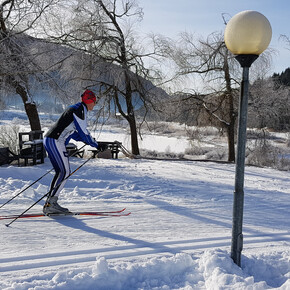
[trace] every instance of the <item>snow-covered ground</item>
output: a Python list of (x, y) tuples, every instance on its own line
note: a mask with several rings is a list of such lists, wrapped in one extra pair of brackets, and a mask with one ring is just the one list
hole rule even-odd
[[(290, 214), (290, 172), (273, 170), (268, 168), (246, 167), (244, 219), (243, 225), (244, 243), (241, 268), (235, 265), (230, 257), (233, 193), (235, 169), (234, 165), (208, 162), (129, 159), (121, 156), (121, 159), (92, 159), (69, 179), (60, 197), (60, 204), (74, 211), (81, 210), (112, 210), (124, 208), (132, 214), (125, 217), (71, 217), (20, 219), (6, 228), (7, 220), (0, 220), (1, 235), (0, 240), (0, 289), (154, 289), (290, 289)], [(45, 163), (37, 166), (21, 167), (14, 165), (0, 167), (0, 205), (52, 168), (49, 161), (45, 158)], [(46, 193), (53, 174), (49, 174), (42, 179), (11, 202), (0, 209), (0, 215), (20, 213)], [(142, 145), (147, 150), (152, 146), (166, 148), (170, 147), (171, 152), (182, 146), (186, 147), (180, 138), (166, 140), (155, 135), (152, 143), (147, 137)], [(126, 142), (126, 135), (119, 131), (110, 130), (99, 138)], [(71, 157), (71, 170), (77, 168), (85, 160)], [(43, 200), (31, 210), (30, 213), (42, 211)]]

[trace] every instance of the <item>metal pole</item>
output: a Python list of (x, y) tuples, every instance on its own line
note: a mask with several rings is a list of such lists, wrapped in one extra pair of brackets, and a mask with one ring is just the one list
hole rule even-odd
[(245, 156), (246, 135), (247, 121), (248, 90), (249, 83), (248, 79), (249, 73), (249, 68), (245, 67), (243, 70), (243, 78), (241, 86), (240, 104), (239, 111), (239, 119), (237, 151), (236, 164), (235, 187), (234, 195), (233, 212), (232, 242), (231, 256), (235, 263), (239, 266), (241, 265), (241, 253), (243, 245), (243, 239), (242, 228), (243, 218), (244, 196), (244, 178)]
[(240, 63), (243, 68), (243, 73), (241, 87), (239, 106), (238, 140), (237, 145), (236, 169), (235, 178), (235, 186), (233, 208), (232, 242), (231, 249), (231, 257), (235, 263), (239, 266), (241, 266), (241, 254), (243, 247), (243, 238), (242, 229), (243, 219), (244, 197), (244, 180), (245, 158), (246, 139), (247, 121), (248, 102), (249, 88), (249, 68), (253, 62), (258, 56), (256, 55), (241, 55), (236, 57)]

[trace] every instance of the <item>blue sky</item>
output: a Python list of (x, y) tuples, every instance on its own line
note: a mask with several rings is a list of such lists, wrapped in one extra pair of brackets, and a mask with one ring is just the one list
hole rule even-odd
[(213, 32), (218, 31), (224, 31), (225, 28), (222, 17), (223, 13), (228, 21), (233, 16), (238, 13), (245, 10), (254, 10), (259, 12), (266, 16), (272, 27), (272, 40), (269, 46), (277, 51), (277, 55), (272, 56), (273, 62), (271, 72), (281, 72), (290, 66), (290, 48), (283, 40), (279, 39), (281, 34), (285, 34), (290, 38), (290, 0), (242, 0), (238, 1), (234, 0), (138, 0), (139, 6), (143, 8), (144, 16), (143, 20), (140, 25), (141, 31), (147, 33), (152, 32), (159, 33), (172, 38), (177, 38), (178, 33), (184, 31), (191, 32), (198, 36), (206, 37)]

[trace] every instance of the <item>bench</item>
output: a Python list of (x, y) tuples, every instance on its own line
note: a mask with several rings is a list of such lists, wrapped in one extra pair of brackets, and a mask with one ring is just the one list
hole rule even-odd
[(0, 165), (9, 164), (9, 148), (7, 147), (3, 147), (5, 148), (0, 148)]
[(83, 158), (84, 152), (84, 150), (79, 151), (77, 147), (74, 143), (69, 143), (66, 145), (66, 149), (67, 151), (69, 156), (79, 156), (77, 157)]
[(24, 165), (27, 166), (29, 162), (29, 160), (32, 160), (32, 165), (36, 165), (38, 160), (40, 163), (44, 163), (44, 158), (46, 154), (43, 143), (43, 131), (38, 130), (36, 131), (24, 132), (20, 132), (19, 135), (19, 148), (18, 163), (18, 167), (20, 164), (20, 160), (24, 158)]
[[(101, 141), (97, 141), (98, 144), (104, 144), (108, 146), (108, 150), (109, 150), (111, 154), (111, 158), (116, 159), (118, 159), (118, 154), (119, 154), (122, 143), (117, 141), (111, 142)], [(106, 153), (105, 152), (101, 152), (97, 149), (92, 149), (88, 151), (91, 151), (93, 154), (93, 158), (100, 157), (102, 157), (102, 155), (106, 155)], [(104, 158), (106, 158), (105, 156)]]

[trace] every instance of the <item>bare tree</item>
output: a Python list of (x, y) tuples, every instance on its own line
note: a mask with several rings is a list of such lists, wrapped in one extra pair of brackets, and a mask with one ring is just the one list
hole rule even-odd
[(131, 134), (131, 146), (133, 154), (139, 155), (138, 134), (135, 109), (137, 100), (144, 107), (153, 106), (153, 100), (160, 92), (153, 86), (152, 82), (144, 80), (150, 78), (150, 71), (144, 67), (144, 58), (152, 56), (157, 53), (153, 49), (151, 53), (146, 53), (137, 40), (134, 28), (134, 22), (139, 22), (142, 18), (142, 10), (136, 5), (135, 1), (129, 0), (94, 0), (84, 1), (78, 0), (75, 5), (69, 3), (65, 9), (66, 13), (70, 11), (71, 17), (63, 22), (56, 27), (61, 11), (58, 12), (57, 19), (51, 23), (50, 27), (54, 26), (54, 30), (46, 31), (51, 40), (66, 45), (83, 52), (82, 57), (85, 61), (81, 64), (77, 61), (79, 68), (82, 64), (87, 66), (78, 71), (74, 68), (75, 74), (71, 72), (71, 78), (77, 80), (82, 86), (93, 87), (108, 99), (107, 104), (112, 104), (113, 101), (115, 107), (128, 122)]
[[(211, 34), (205, 39), (201, 38), (197, 40), (189, 33), (182, 33), (180, 43), (171, 52), (171, 57), (175, 62), (177, 66), (177, 75), (182, 77), (193, 75), (200, 78), (199, 88), (194, 90), (194, 93), (188, 92), (182, 98), (188, 103), (190, 99), (194, 103), (194, 107), (204, 111), (208, 116), (207, 121), (216, 126), (224, 129), (227, 133), (228, 145), (228, 161), (235, 161), (235, 134), (237, 113), (240, 77), (241, 69), (234, 57), (228, 50), (225, 45), (222, 33), (215, 32)], [(257, 64), (261, 76), (261, 63), (266, 63), (263, 56)], [(199, 121), (205, 118), (205, 114), (199, 113)], [(198, 92), (199, 89), (202, 93)]]
[(25, 34), (30, 30), (34, 29), (40, 19), (45, 11), (53, 1), (36, 1), (5, 0), (0, 2), (0, 81), (2, 89), (5, 86), (15, 91), (21, 98), (30, 124), (31, 130), (40, 130), (41, 126), (37, 109), (35, 102), (33, 100), (29, 90), (29, 77), (34, 73), (40, 70), (33, 62), (34, 56), (26, 49), (31, 39)]
[[(199, 108), (208, 114), (208, 120), (213, 124), (226, 130), (228, 141), (228, 161), (235, 161), (235, 126), (237, 115), (237, 98), (238, 94), (237, 87), (238, 82), (233, 73), (233, 68), (237, 67), (236, 62), (224, 44), (222, 33), (212, 33), (206, 40), (200, 39), (196, 41), (191, 34), (183, 32), (180, 45), (172, 56), (178, 67), (178, 76), (197, 75), (201, 77), (205, 85), (200, 89), (204, 91), (203, 93), (187, 93), (184, 100), (192, 99), (194, 103), (199, 105)], [(204, 117), (204, 113), (199, 115)]]
[(290, 92), (289, 87), (281, 84), (274, 78), (269, 77), (265, 79), (258, 79), (252, 84), (250, 88), (249, 107), (249, 123), (248, 121), (249, 127), (256, 128), (263, 128), (268, 127), (277, 130), (289, 130), (290, 118), (290, 108), (288, 104), (290, 103)]

